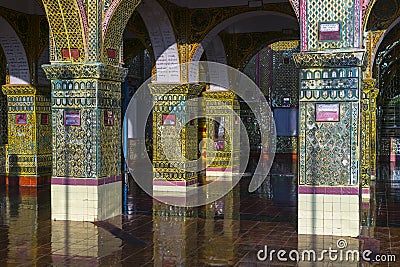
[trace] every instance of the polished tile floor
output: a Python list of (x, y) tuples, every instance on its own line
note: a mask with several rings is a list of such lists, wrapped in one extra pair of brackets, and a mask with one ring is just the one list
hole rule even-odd
[[(124, 215), (99, 223), (50, 221), (50, 192), (48, 187), (37, 189), (0, 189), (0, 266), (368, 266), (368, 263), (308, 262), (257, 261), (257, 252), (267, 246), (269, 250), (321, 249), (337, 241), (338, 237), (297, 235), (297, 184), (294, 165), (289, 162), (287, 164), (275, 165), (268, 179), (257, 192), (250, 194), (246, 190), (251, 178), (243, 178), (239, 185), (222, 199), (214, 203), (196, 209), (184, 210), (171, 207), (155, 202), (133, 185), (131, 188)], [(349, 247), (360, 248), (372, 248), (377, 253), (395, 254), (400, 258), (400, 181), (396, 181), (396, 167), (381, 164), (376, 187), (376, 201), (372, 202), (373, 210), (365, 220), (372, 226), (376, 222), (376, 227), (369, 227), (370, 237), (357, 239), (346, 238)], [(400, 266), (400, 262), (375, 264), (372, 266)], [(178, 215), (186, 212), (187, 216)]]

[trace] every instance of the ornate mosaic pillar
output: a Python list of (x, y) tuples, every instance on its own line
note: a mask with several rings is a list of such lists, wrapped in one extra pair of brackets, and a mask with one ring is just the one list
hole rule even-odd
[(298, 224), (299, 234), (312, 234), (346, 236), (358, 236), (360, 225), (359, 206), (360, 184), (359, 180), (360, 168), (360, 126), (361, 80), (364, 51), (350, 51), (351, 52), (307, 53), (295, 54), (295, 60), (300, 70), (299, 147), (299, 212), (299, 219)]
[(206, 173), (207, 177), (218, 176), (226, 176), (239, 169), (239, 161), (238, 156), (240, 152), (240, 146), (239, 125), (239, 105), (234, 92), (228, 91), (208, 91), (203, 93), (205, 100), (205, 115), (207, 119), (206, 124), (207, 138), (213, 142), (207, 143), (206, 150)]
[(52, 92), (53, 156), (53, 173), (51, 181), (52, 207), (52, 218), (59, 220), (86, 221), (100, 221), (121, 214), (122, 203), (121, 160), (121, 84), (127, 74), (125, 69), (97, 63), (91, 64), (55, 64), (43, 66), (47, 76), (51, 80)]
[(7, 143), (7, 124), (8, 126), (7, 119), (7, 98), (0, 90), (0, 127), (0, 146), (1, 146)]
[(362, 192), (361, 185), (361, 110), (363, 66), (365, 61), (365, 54), (363, 38), (363, 22), (365, 15), (362, 8), (368, 8), (368, 3), (364, 3), (360, 0), (350, 1), (346, 0), (328, 1), (300, 0), (299, 4), (301, 47), (301, 53), (295, 56), (295, 61), (300, 69), (299, 144), (299, 195), (298, 226), (300, 234), (309, 234), (357, 237), (360, 232), (360, 197)]
[[(158, 84), (154, 83), (149, 85), (152, 94), (154, 99), (153, 118), (153, 170), (154, 174), (153, 187), (153, 191), (164, 192), (186, 192), (187, 187), (192, 186), (197, 186), (198, 182), (198, 173), (192, 170), (198, 170), (197, 161), (199, 157), (198, 142), (198, 120), (194, 119), (199, 106), (194, 106), (195, 102), (186, 102), (198, 96), (204, 85), (178, 84)], [(180, 133), (180, 147), (177, 146), (174, 137), (177, 129), (181, 129)], [(165, 152), (169, 152), (168, 156)]]
[(8, 140), (7, 134), (8, 130), (7, 107), (7, 98), (3, 93), (1, 89), (0, 91), (0, 185), (5, 185), (6, 181), (6, 147)]
[(376, 99), (378, 95), (379, 90), (375, 88), (376, 83), (376, 79), (363, 79), (362, 102), (362, 116), (361, 121), (362, 129), (361, 134), (362, 150), (361, 173), (363, 195), (362, 198), (368, 200), (370, 199), (370, 181), (375, 180), (376, 176), (376, 144), (377, 140), (376, 131), (376, 110), (377, 106)]
[(7, 183), (11, 186), (16, 185), (33, 187), (45, 184), (50, 181), (52, 163), (51, 156), (51, 114), (50, 99), (38, 93), (36, 88), (29, 85), (6, 85), (2, 87), (3, 93), (7, 96), (8, 104), (8, 144), (6, 154), (6, 166)]

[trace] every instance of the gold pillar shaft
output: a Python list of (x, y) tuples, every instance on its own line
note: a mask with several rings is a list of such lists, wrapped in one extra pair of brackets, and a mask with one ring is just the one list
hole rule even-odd
[(2, 91), (7, 97), (8, 106), (7, 110), (8, 118), (8, 144), (6, 154), (6, 165), (7, 167), (6, 174), (9, 178), (9, 183), (11, 183), (11, 177), (19, 177), (18, 185), (25, 186), (36, 186), (48, 182), (51, 174), (51, 163), (52, 159), (51, 154), (51, 114), (50, 99), (38, 93), (35, 87), (28, 85), (4, 85)]
[(370, 187), (370, 181), (375, 179), (376, 173), (376, 146), (377, 142), (376, 137), (376, 100), (379, 90), (375, 88), (376, 84), (376, 79), (363, 79), (362, 100), (362, 114), (361, 118), (362, 132), (361, 140), (362, 148), (361, 174), (362, 182), (362, 187), (368, 191)]
[(208, 91), (202, 94), (205, 98), (205, 111), (207, 120), (206, 124), (207, 132), (207, 138), (213, 142), (207, 143), (206, 150), (206, 166), (207, 176), (212, 176), (222, 174), (232, 173), (237, 167), (238, 169), (237, 162), (234, 157), (238, 155), (239, 151), (239, 134), (239, 104), (234, 93), (230, 91)]
[[(153, 121), (153, 167), (154, 172), (153, 189), (157, 191), (164, 191), (177, 190), (178, 187), (183, 189), (187, 186), (195, 186), (198, 182), (198, 173), (192, 170), (197, 170), (198, 148), (198, 124), (197, 119), (189, 118), (196, 115), (197, 106), (192, 102), (187, 102), (191, 99), (195, 98), (202, 89), (203, 85), (177, 84), (151, 84), (149, 87), (154, 98)], [(181, 129), (179, 133), (180, 140), (171, 139), (177, 129)]]

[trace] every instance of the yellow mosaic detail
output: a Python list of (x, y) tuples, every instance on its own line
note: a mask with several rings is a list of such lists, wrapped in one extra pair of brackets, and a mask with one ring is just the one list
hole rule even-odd
[(382, 36), (386, 31), (384, 30), (380, 30), (382, 31), (370, 31), (367, 33), (367, 37), (365, 41), (366, 45), (367, 55), (367, 66), (365, 72), (365, 78), (369, 79), (373, 77), (373, 69), (374, 65), (375, 53), (377, 52), (378, 44), (379, 41)]
[(362, 152), (361, 165), (361, 172), (362, 186), (365, 188), (369, 188), (371, 180), (375, 179), (376, 167), (376, 158), (377, 160), (376, 151), (377, 144), (376, 135), (376, 111), (377, 106), (376, 99), (379, 91), (376, 87), (376, 79), (363, 79), (362, 102), (361, 137)]
[(272, 44), (271, 45), (271, 49), (274, 51), (283, 51), (296, 49), (299, 47), (299, 43), (301, 43), (297, 40), (293, 40), (295, 41), (282, 41), (276, 42)]
[[(58, 61), (62, 61), (81, 62), (86, 60), (87, 50), (86, 40), (84, 30), (82, 17), (76, 0), (43, 0), (50, 27), (50, 33), (53, 47), (52, 52), (55, 53), (51, 56), (51, 60)], [(79, 55), (75, 59), (71, 49), (79, 49)], [(63, 49), (68, 49), (69, 58), (63, 58)]]
[[(6, 163), (8, 167), (7, 175), (42, 175), (51, 173), (51, 122), (50, 124), (51, 114), (50, 99), (41, 95), (37, 95), (36, 88), (28, 85), (6, 85), (2, 89), (8, 100), (8, 145)], [(43, 123), (42, 116), (47, 116), (47, 123)]]
[[(105, 63), (114, 65), (119, 64), (119, 55), (122, 41), (123, 33), (130, 18), (133, 12), (142, 0), (120, 0), (118, 1), (114, 1), (109, 7), (106, 13), (106, 15), (103, 21), (103, 35), (104, 41), (102, 51), (102, 61)], [(108, 49), (117, 51), (117, 57), (114, 59), (107, 56)]]

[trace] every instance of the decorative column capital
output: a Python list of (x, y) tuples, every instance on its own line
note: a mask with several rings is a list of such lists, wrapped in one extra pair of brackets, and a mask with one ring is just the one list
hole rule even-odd
[(2, 88), (2, 92), (5, 93), (3, 94), (8, 96), (15, 95), (36, 95), (36, 88), (31, 85), (28, 84), (24, 85), (13, 85), (7, 84), (9, 85), (3, 85)]
[(362, 82), (362, 92), (369, 98), (375, 98), (378, 96), (379, 90), (376, 86), (377, 82), (376, 79), (364, 79)]
[(311, 52), (297, 53), (293, 55), (294, 61), (298, 68), (319, 68), (324, 67), (329, 68), (352, 67), (363, 67), (364, 65), (365, 50), (347, 50), (337, 52), (333, 51), (315, 52)]
[(148, 86), (152, 95), (174, 94), (183, 94), (196, 95), (196, 96), (202, 91), (205, 86), (204, 84), (168, 84), (156, 83), (152, 83), (148, 85)]
[(108, 65), (101, 63), (92, 63), (72, 64), (68, 63), (64, 64), (62, 63), (60, 64), (42, 65), (47, 77), (49, 80), (72, 79), (95, 79), (115, 81), (119, 82), (123, 82), (128, 72), (126, 68)]
[(203, 96), (208, 98), (217, 99), (227, 99), (234, 100), (236, 96), (236, 95), (234, 92), (230, 91), (207, 91), (203, 93)]

